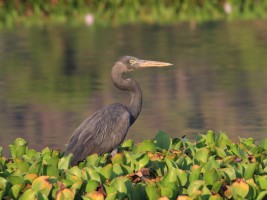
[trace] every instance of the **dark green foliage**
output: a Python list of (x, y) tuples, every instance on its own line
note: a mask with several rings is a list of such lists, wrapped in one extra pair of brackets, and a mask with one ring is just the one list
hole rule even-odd
[(180, 0), (164, 0), (160, 1), (150, 0), (145, 1), (139, 0), (134, 1), (124, 0), (125, 1), (119, 0), (116, 1), (110, 0), (42, 0), (0, 0), (0, 24), (3, 25), (9, 26), (17, 22), (23, 22), (27, 24), (32, 23), (42, 24), (45, 21), (50, 20), (60, 22), (71, 22), (75, 23), (84, 19), (85, 14), (90, 12), (94, 15), (97, 23), (102, 24), (120, 24), (141, 22), (142, 23), (170, 23), (180, 21), (188, 21), (192, 20), (199, 21), (215, 20), (229, 18), (229, 19), (236, 18), (250, 19), (253, 18), (266, 17), (267, 1), (259, 0), (234, 1), (218, 0), (213, 1), (195, 0), (188, 1)]
[(186, 139), (171, 139), (165, 132), (159, 131), (154, 140), (146, 140), (136, 145), (132, 140), (125, 141), (120, 148), (120, 152), (112, 158), (107, 154), (100, 156), (94, 154), (89, 156), (77, 166), (69, 167), (71, 155), (64, 157), (60, 152), (46, 148), (40, 152), (28, 149), (26, 141), (20, 138), (16, 139), (10, 147), (12, 156), (10, 160), (0, 155), (0, 198), (25, 199), (105, 199), (149, 199), (153, 200), (162, 197), (169, 199), (253, 199), (261, 200), (267, 197), (267, 160), (266, 139), (262, 141), (260, 145), (255, 144), (252, 138), (246, 139), (240, 138), (240, 143), (233, 143), (226, 134), (220, 133), (216, 136), (212, 131), (208, 131), (206, 135), (199, 134), (196, 142), (191, 142)]

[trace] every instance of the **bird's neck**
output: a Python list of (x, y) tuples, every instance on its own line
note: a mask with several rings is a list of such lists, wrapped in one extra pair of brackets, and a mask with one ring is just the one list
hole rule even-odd
[(118, 73), (118, 71), (114, 70), (113, 69), (111, 74), (112, 76), (112, 80), (115, 86), (120, 89), (123, 90), (129, 91), (131, 94), (131, 98), (130, 105), (127, 107), (131, 115), (131, 122), (129, 123), (133, 124), (137, 118), (141, 110), (142, 104), (142, 94), (141, 89), (138, 83), (134, 80), (129, 78), (125, 78), (123, 77), (123, 73)]

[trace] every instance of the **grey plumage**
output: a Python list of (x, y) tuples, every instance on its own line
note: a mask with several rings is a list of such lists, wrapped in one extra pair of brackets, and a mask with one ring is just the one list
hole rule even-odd
[(162, 62), (141, 60), (131, 56), (124, 56), (119, 59), (112, 68), (111, 74), (114, 85), (119, 89), (129, 91), (131, 94), (131, 101), (129, 106), (125, 106), (121, 104), (117, 103), (112, 104), (101, 109), (94, 113), (84, 121), (81, 124), (74, 132), (72, 135), (64, 155), (73, 154), (71, 165), (73, 165), (80, 161), (84, 160), (87, 156), (95, 153), (102, 154), (113, 151), (122, 143), (125, 138), (129, 128), (136, 120), (141, 110), (142, 102), (142, 94), (138, 82), (128, 78), (126, 80), (123, 76), (124, 73), (134, 70), (149, 67), (159, 67), (170, 66), (171, 64)]

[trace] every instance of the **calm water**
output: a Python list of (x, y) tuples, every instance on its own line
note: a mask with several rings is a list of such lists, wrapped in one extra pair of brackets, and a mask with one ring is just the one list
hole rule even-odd
[(253, 137), (258, 141), (267, 136), (267, 21), (245, 21), (247, 22), (209, 23), (201, 25), (189, 24), (166, 26), (146, 26), (136, 25), (111, 28), (52, 26), (41, 28), (25, 28), (19, 27), (14, 30), (0, 30), (0, 145), (4, 147), (7, 155), (7, 147), (16, 137), (23, 137), (29, 141), (29, 146), (39, 150), (47, 146), (55, 148), (62, 148), (76, 127), (88, 116), (102, 106), (115, 102), (121, 102), (128, 105), (130, 95), (115, 88), (110, 82), (110, 69), (117, 58), (123, 55), (131, 55), (146, 59), (158, 60), (174, 63), (173, 67), (161, 69), (150, 69), (134, 72), (129, 75), (140, 83), (143, 91), (143, 108), (139, 118), (130, 130), (127, 137), (140, 141), (147, 138), (153, 138), (159, 129), (164, 130), (174, 137), (179, 137), (184, 135), (193, 140), (198, 132), (204, 133), (208, 129), (226, 132), (234, 141), (239, 137)]

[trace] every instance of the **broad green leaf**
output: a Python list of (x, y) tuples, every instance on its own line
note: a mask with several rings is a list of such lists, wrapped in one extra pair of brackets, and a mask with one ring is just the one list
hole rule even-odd
[(202, 167), (200, 167), (193, 169), (190, 173), (189, 177), (189, 181), (190, 183), (196, 181), (197, 179), (198, 181), (200, 177), (200, 173), (202, 169)]
[(47, 159), (47, 166), (46, 166), (44, 175), (52, 176), (56, 176), (57, 177), (59, 173), (58, 169), (58, 165), (59, 159), (58, 157), (51, 157)]
[(18, 196), (22, 187), (22, 184), (17, 184), (15, 185), (14, 185), (10, 188), (9, 193), (9, 195), (16, 199)]
[(264, 200), (266, 198), (267, 194), (267, 190), (263, 191), (261, 191), (258, 196), (256, 200)]
[(242, 180), (236, 180), (231, 186), (233, 194), (234, 199), (235, 198), (238, 198), (239, 196), (243, 198), (245, 198), (247, 195), (249, 191), (249, 186), (246, 182), (241, 179)]
[(117, 189), (118, 193), (118, 197), (119, 199), (124, 198), (125, 198), (133, 192), (132, 184), (130, 180), (124, 177), (118, 177), (114, 179), (111, 184), (113, 187)]
[(88, 193), (97, 190), (95, 189), (99, 186), (99, 182), (98, 182), (94, 180), (88, 180), (86, 184), (85, 191), (85, 192), (89, 192)]
[(20, 200), (34, 200), (36, 197), (36, 193), (31, 189), (29, 189), (25, 191), (19, 199)]
[(114, 155), (111, 160), (112, 162), (112, 164), (124, 164), (126, 160), (126, 159), (123, 153), (118, 153)]
[(223, 181), (220, 180), (216, 182), (212, 185), (212, 191), (216, 193), (219, 193), (219, 191), (221, 188)]
[(206, 185), (212, 185), (220, 179), (220, 176), (216, 169), (212, 169), (208, 171), (205, 172), (207, 173), (204, 173), (203, 180), (205, 180)]
[(73, 191), (67, 188), (63, 188), (65, 189), (59, 191), (56, 196), (56, 200), (64, 200), (68, 199), (69, 200), (73, 200), (75, 195)]
[(58, 169), (62, 171), (63, 171), (69, 168), (71, 159), (73, 155), (71, 154), (68, 155), (63, 157), (59, 160), (58, 165)]
[(229, 168), (224, 168), (220, 169), (224, 174), (224, 176), (228, 184), (235, 179), (236, 179), (236, 173), (234, 168), (232, 167), (227, 167)]
[(215, 147), (215, 149), (217, 156), (219, 156), (221, 158), (225, 158), (226, 157), (226, 153), (225, 153), (224, 149), (223, 149), (219, 147)]
[(155, 138), (155, 142), (157, 147), (161, 149), (169, 150), (170, 146), (171, 146), (172, 140), (170, 136), (166, 133), (160, 130), (156, 135)]
[(150, 140), (144, 140), (144, 141), (140, 143), (135, 146), (133, 151), (135, 152), (133, 153), (141, 153), (152, 152), (152, 153), (156, 152), (156, 146), (154, 142)]
[(185, 171), (180, 169), (176, 169), (177, 174), (179, 182), (181, 185), (181, 186), (185, 186), (186, 185), (188, 180), (188, 176), (186, 172)]
[(24, 154), (26, 154), (28, 148), (27, 147), (27, 141), (23, 140), (25, 139), (20, 138), (16, 138), (12, 145), (9, 145), (9, 146), (11, 153), (13, 159), (18, 158), (19, 158)]
[(202, 163), (206, 163), (208, 159), (209, 155), (209, 150), (205, 148), (201, 148), (203, 149), (199, 149), (196, 153), (194, 159)]
[(116, 200), (117, 198), (117, 192), (113, 192), (113, 193), (108, 194), (106, 198), (104, 199), (107, 200)]
[(41, 171), (42, 165), (41, 161), (35, 161), (30, 167), (28, 171), (28, 173), (34, 174), (38, 174), (39, 175)]
[(22, 173), (27, 172), (29, 168), (29, 164), (24, 160), (19, 158), (15, 158), (14, 161), (15, 162), (17, 167), (20, 171)]
[(172, 197), (173, 199), (173, 190), (169, 187), (165, 186), (161, 186), (160, 188), (161, 194), (161, 196), (165, 196), (171, 199)]
[(50, 192), (52, 188), (52, 184), (49, 181), (49, 176), (41, 176), (37, 178), (33, 181), (32, 186), (32, 190), (37, 193), (38, 192), (40, 192), (46, 195), (47, 197)]
[(256, 181), (262, 190), (267, 190), (267, 175), (262, 175), (264, 176), (258, 176), (256, 177)]
[(147, 153), (143, 154), (137, 156), (139, 157), (134, 157), (136, 161), (136, 166), (135, 170), (138, 170), (147, 166), (150, 162), (150, 160), (147, 154)]
[(20, 176), (11, 175), (11, 177), (10, 175), (7, 179), (9, 183), (10, 182), (13, 186), (14, 185), (20, 184), (20, 185), (24, 184), (24, 178)]
[[(97, 171), (91, 168), (87, 167), (82, 170), (85, 170), (89, 175), (91, 180), (96, 180), (97, 182), (101, 182), (101, 180), (100, 176), (98, 172), (95, 172)], [(117, 165), (116, 163), (115, 165)]]
[(149, 200), (155, 200), (159, 198), (160, 197), (159, 192), (156, 186), (152, 185), (147, 185), (145, 188), (146, 193)]
[(121, 165), (117, 164), (114, 164), (113, 167), (112, 174), (112, 178), (119, 177), (117, 176), (122, 176), (123, 175), (123, 171)]
[(267, 138), (266, 138), (262, 140), (260, 144), (267, 152)]
[(213, 158), (216, 156), (213, 156), (209, 158), (208, 161), (204, 166), (205, 171), (208, 171), (212, 169), (218, 169), (220, 166), (219, 162)]
[(121, 146), (124, 148), (128, 148), (132, 149), (134, 145), (134, 141), (130, 139), (125, 141), (124, 141)]
[(99, 165), (99, 160), (100, 162), (99, 156), (97, 154), (93, 154), (91, 155), (86, 157), (85, 162), (86, 162), (86, 166), (90, 167), (88, 166), (94, 166), (94, 167)]
[(195, 180), (197, 181), (190, 182), (189, 187), (188, 185), (187, 191), (188, 195), (193, 198), (194, 197), (200, 195), (198, 191), (200, 191), (203, 187), (205, 183), (204, 181), (200, 180)]
[(209, 130), (206, 134), (206, 144), (208, 145), (210, 143), (214, 143), (215, 141), (215, 135), (213, 131)]
[(258, 165), (258, 163), (252, 163), (248, 164), (247, 168), (245, 169), (244, 176), (245, 181), (246, 180), (252, 178), (254, 174), (255, 170)]
[(99, 173), (106, 179), (110, 179), (112, 174), (112, 170), (113, 168), (112, 164), (109, 164), (105, 166), (99, 170)]
[(165, 185), (165, 187), (168, 183), (177, 182), (177, 175), (176, 175), (177, 173), (175, 169), (173, 168), (169, 168), (171, 169), (168, 169), (167, 173), (164, 177), (162, 181), (163, 185)]
[(218, 194), (214, 194), (210, 196), (209, 199), (210, 200), (223, 200), (223, 198)]

